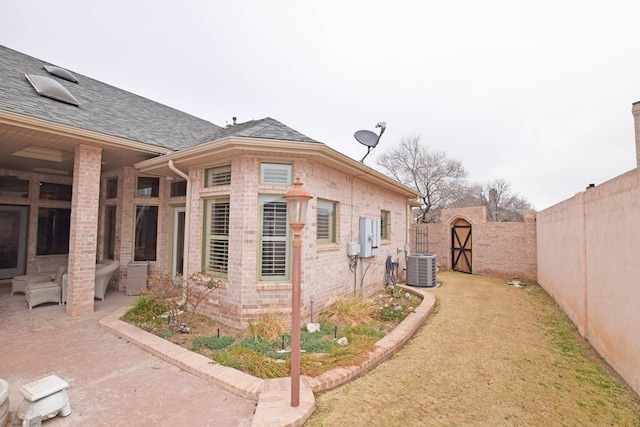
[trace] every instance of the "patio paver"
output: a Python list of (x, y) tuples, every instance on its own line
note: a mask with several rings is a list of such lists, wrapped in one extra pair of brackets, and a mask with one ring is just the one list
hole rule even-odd
[(280, 427), (301, 426), (315, 409), (314, 393), (339, 386), (369, 371), (399, 350), (433, 310), (436, 301), (432, 295), (417, 288), (410, 288), (424, 297), (423, 303), (398, 327), (378, 343), (378, 348), (362, 366), (335, 369), (315, 378), (301, 377), (300, 407), (290, 407), (290, 378), (262, 380), (230, 368), (210, 364), (208, 359), (131, 326), (118, 319), (137, 297), (127, 297), (124, 293), (110, 290), (104, 302), (97, 301), (93, 315), (69, 318), (60, 305), (43, 305), (29, 311), (20, 295), (10, 295), (10, 286), (0, 285), (0, 318), (3, 322), (0, 338), (0, 377), (10, 383), (11, 412), (15, 412), (21, 400), (18, 390), (22, 385), (50, 374), (56, 374), (70, 383), (69, 394), (73, 413), (65, 418), (57, 417), (46, 422), (49, 427), (80, 425), (111, 426), (139, 425), (167, 426), (171, 425)]

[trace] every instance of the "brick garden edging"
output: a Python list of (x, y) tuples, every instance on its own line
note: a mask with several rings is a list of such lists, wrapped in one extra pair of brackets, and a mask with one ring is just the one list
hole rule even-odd
[(267, 380), (261, 379), (232, 368), (210, 363), (211, 359), (186, 349), (120, 320), (129, 307), (123, 307), (100, 319), (100, 325), (120, 337), (129, 341), (159, 358), (168, 362), (233, 394), (258, 402), (252, 426), (301, 426), (311, 415), (316, 406), (312, 393), (329, 390), (344, 384), (374, 368), (401, 349), (434, 310), (436, 298), (422, 289), (398, 285), (408, 292), (416, 294), (423, 298), (422, 303), (391, 332), (375, 343), (376, 349), (370, 353), (369, 357), (362, 365), (337, 368), (313, 378), (301, 376), (301, 398), (299, 407), (291, 408), (289, 399), (290, 378)]
[(375, 343), (377, 349), (370, 353), (369, 357), (362, 365), (337, 368), (326, 372), (314, 378), (307, 378), (314, 392), (326, 391), (344, 384), (374, 368), (401, 349), (404, 344), (410, 339), (420, 326), (424, 323), (435, 307), (435, 297), (419, 288), (415, 288), (399, 285), (402, 288), (412, 293), (417, 294), (423, 298), (423, 300), (413, 313), (409, 314), (395, 329)]

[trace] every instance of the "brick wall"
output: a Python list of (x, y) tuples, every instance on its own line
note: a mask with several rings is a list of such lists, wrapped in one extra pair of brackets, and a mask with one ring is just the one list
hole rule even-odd
[(411, 252), (417, 252), (416, 239), (417, 233), (424, 232), (418, 229), (427, 230), (428, 238), (428, 252), (436, 255), (436, 260), (440, 268), (452, 269), (451, 246), (451, 225), (458, 219), (464, 219), (472, 225), (472, 273), (491, 275), (508, 279), (537, 280), (536, 227), (535, 212), (527, 212), (524, 222), (487, 222), (485, 206), (464, 208), (446, 209), (441, 212), (441, 223), (425, 224), (413, 224), (411, 232)]
[[(359, 292), (363, 286), (365, 294), (370, 295), (383, 287), (386, 256), (396, 257), (397, 249), (407, 244), (408, 216), (406, 199), (389, 190), (384, 190), (360, 179), (301, 157), (271, 155), (267, 158), (253, 155), (246, 155), (232, 159), (232, 184), (227, 188), (204, 188), (204, 167), (188, 171), (193, 184), (190, 250), (194, 256), (190, 258), (190, 272), (201, 269), (203, 199), (230, 194), (231, 208), (229, 273), (223, 287), (213, 292), (202, 308), (202, 312), (232, 326), (243, 326), (266, 313), (281, 313), (290, 317), (291, 303), (291, 282), (258, 282), (259, 194), (284, 195), (292, 186), (260, 185), (259, 180), (260, 162), (265, 161), (293, 163), (293, 176), (300, 176), (305, 188), (313, 197), (308, 206), (306, 225), (302, 232), (302, 263), (301, 278), (302, 319), (310, 321), (312, 298), (314, 298), (313, 309), (315, 316), (338, 299), (354, 295), (354, 287)], [(391, 211), (391, 239), (382, 242), (380, 255), (363, 260), (355, 273), (350, 270), (346, 251), (347, 243), (359, 240), (359, 220), (361, 216), (379, 218), (381, 210)], [(337, 244), (317, 245), (316, 240), (317, 198), (338, 202), (337, 227)]]

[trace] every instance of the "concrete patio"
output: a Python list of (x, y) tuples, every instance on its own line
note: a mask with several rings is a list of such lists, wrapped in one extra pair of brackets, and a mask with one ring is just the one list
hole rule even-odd
[(10, 384), (10, 410), (12, 417), (22, 400), (19, 387), (51, 374), (58, 375), (70, 384), (68, 391), (72, 412), (67, 418), (56, 417), (44, 422), (47, 427), (87, 425), (96, 426), (173, 426), (180, 425), (203, 426), (251, 426), (257, 402), (233, 394), (150, 354), (146, 351), (100, 327), (99, 320), (119, 308), (128, 306), (135, 298), (110, 289), (104, 302), (96, 300), (94, 314), (81, 317), (70, 317), (65, 314), (64, 307), (56, 304), (44, 304), (29, 310), (23, 294), (10, 295), (10, 283), (0, 285), (0, 377)]
[(68, 392), (73, 412), (67, 418), (57, 417), (45, 422), (50, 427), (73, 425), (117, 426), (134, 424), (144, 426), (194, 425), (201, 426), (301, 426), (315, 408), (314, 393), (339, 386), (370, 370), (399, 350), (431, 313), (435, 303), (433, 296), (418, 289), (414, 290), (424, 296), (423, 303), (391, 333), (377, 343), (377, 348), (361, 366), (335, 369), (315, 378), (301, 377), (300, 407), (290, 407), (290, 378), (262, 380), (233, 369), (209, 363), (209, 359), (175, 345), (123, 322), (118, 319), (136, 298), (110, 289), (104, 302), (96, 300), (94, 314), (82, 317), (70, 317), (65, 314), (63, 305), (45, 304), (29, 310), (22, 294), (10, 295), (10, 285), (0, 285), (0, 317), (3, 323), (0, 339), (0, 377), (10, 383), (10, 411), (14, 413), (22, 400), (19, 390), (24, 385), (50, 374), (56, 374), (71, 384)]

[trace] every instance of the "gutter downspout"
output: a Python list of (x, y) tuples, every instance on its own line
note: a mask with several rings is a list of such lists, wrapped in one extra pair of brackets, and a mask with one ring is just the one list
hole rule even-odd
[(185, 219), (185, 229), (184, 231), (185, 235), (183, 244), (185, 248), (183, 252), (184, 262), (183, 278), (189, 278), (189, 254), (190, 232), (190, 223), (191, 201), (191, 181), (188, 175), (183, 172), (176, 167), (173, 160), (171, 159), (167, 161), (169, 169), (184, 179), (187, 184), (186, 188)]

